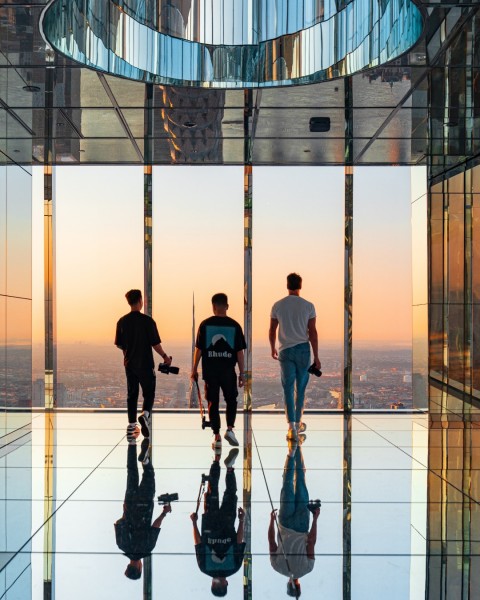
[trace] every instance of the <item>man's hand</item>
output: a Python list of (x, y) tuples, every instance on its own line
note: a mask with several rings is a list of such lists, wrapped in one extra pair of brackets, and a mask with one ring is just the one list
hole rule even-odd
[(278, 360), (278, 352), (276, 348), (274, 347), (271, 351), (271, 355), (273, 359)]
[(238, 517), (240, 521), (243, 521), (245, 518), (245, 513), (242, 507), (239, 507), (238, 510)]
[(317, 508), (313, 513), (313, 519), (316, 520), (317, 520), (320, 514), (320, 508)]
[(172, 356), (168, 356), (166, 353), (163, 358), (163, 363), (169, 366), (172, 362)]
[(270, 517), (271, 521), (274, 521), (276, 517), (276, 515), (277, 509), (273, 509), (270, 514)]
[(316, 367), (316, 368), (320, 370), (321, 368), (321, 362), (319, 358), (317, 357), (314, 358), (314, 363)]
[(238, 379), (238, 385), (241, 389), (243, 387), (245, 382), (244, 379), (244, 374), (239, 374)]
[(171, 504), (170, 503), (163, 505), (163, 514), (166, 514), (172, 512)]
[(191, 373), (190, 378), (192, 382), (198, 381), (198, 373), (197, 369), (192, 369)]
[(198, 515), (197, 513), (192, 513), (190, 516), (190, 518), (194, 524), (195, 523), (198, 521)]

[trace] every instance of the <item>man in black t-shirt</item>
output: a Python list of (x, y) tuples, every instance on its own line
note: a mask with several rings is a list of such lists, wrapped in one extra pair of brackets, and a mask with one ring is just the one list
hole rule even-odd
[[(123, 508), (123, 516), (114, 523), (116, 542), (118, 547), (130, 561), (125, 572), (126, 577), (133, 579), (140, 579), (142, 571), (142, 559), (150, 555), (155, 547), (163, 520), (171, 510), (170, 504), (164, 505), (162, 513), (152, 522), (154, 506), (155, 486), (155, 475), (152, 463), (147, 459), (142, 460), (143, 474), (140, 482), (138, 468), (136, 443), (134, 439), (128, 446), (127, 463), (127, 486)], [(145, 452), (144, 444), (148, 445), (148, 440), (142, 440), (142, 453)]]
[(127, 437), (133, 437), (138, 436), (139, 430), (137, 423), (137, 405), (140, 385), (142, 389), (143, 399), (142, 413), (138, 419), (144, 437), (150, 438), (150, 418), (154, 402), (156, 382), (155, 370), (152, 349), (162, 356), (164, 364), (170, 365), (172, 360), (163, 349), (155, 321), (149, 316), (142, 313), (143, 303), (141, 291), (137, 289), (132, 289), (125, 294), (126, 298), (131, 310), (118, 321), (116, 328), (115, 345), (123, 351), (124, 357), (124, 363), (127, 381), (127, 398), (128, 418)]
[(242, 508), (238, 507), (238, 514), (239, 524), (236, 532), (235, 527), (235, 522), (237, 514), (237, 488), (234, 467), (235, 460), (238, 454), (238, 449), (232, 449), (225, 462), (227, 473), (225, 479), (226, 486), (221, 505), (219, 501), (220, 455), (216, 454), (215, 459), (211, 466), (208, 481), (208, 488), (204, 498), (204, 512), (201, 523), (201, 534), (198, 528), (198, 510), (190, 515), (193, 525), (193, 531), (197, 563), (201, 571), (212, 578), (211, 591), (214, 596), (225, 596), (227, 592), (228, 582), (226, 578), (238, 571), (243, 563), (246, 544), (243, 540), (245, 514)]
[(227, 430), (224, 437), (233, 446), (239, 445), (233, 430), (237, 411), (237, 399), (238, 393), (235, 366), (237, 362), (239, 366), (238, 387), (244, 387), (244, 351), (246, 344), (241, 326), (234, 320), (227, 316), (228, 304), (228, 297), (223, 293), (217, 293), (212, 298), (212, 307), (214, 315), (201, 323), (197, 333), (191, 379), (198, 380), (198, 365), (201, 357), (202, 361), (202, 376), (205, 382), (205, 394), (208, 404), (209, 419), (215, 437), (212, 446), (216, 449), (221, 449), (219, 402), (219, 394), (221, 388), (226, 404), (226, 412)]

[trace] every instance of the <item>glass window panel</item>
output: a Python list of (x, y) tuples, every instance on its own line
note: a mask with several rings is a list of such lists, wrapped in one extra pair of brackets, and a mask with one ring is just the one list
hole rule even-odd
[(6, 217), (7, 231), (7, 242), (6, 246), (7, 258), (6, 264), (7, 274), (6, 288), (9, 295), (31, 298), (31, 173), (18, 166), (7, 166), (7, 213)]
[(353, 387), (356, 408), (410, 408), (412, 404), (412, 302), (411, 194), (409, 170), (401, 168), (355, 169), (354, 178), (353, 291)]
[(343, 199), (344, 179), (343, 168), (295, 168), (281, 169), (256, 167), (253, 172), (253, 251), (254, 255), (253, 302), (254, 353), (253, 396), (254, 407), (268, 406), (284, 409), (278, 362), (271, 359), (268, 336), (271, 309), (273, 303), (287, 295), (286, 276), (291, 272), (298, 272), (303, 279), (301, 296), (315, 304), (319, 339), (319, 350), (323, 375), (320, 379), (311, 376), (306, 395), (306, 408), (336, 408), (340, 402), (342, 379), (343, 333), (343, 258), (344, 218)]
[(56, 167), (56, 232), (57, 288), (56, 292), (57, 330), (58, 406), (125, 407), (126, 385), (121, 352), (114, 345), (116, 321), (130, 310), (124, 295), (131, 288), (143, 289), (143, 168), (135, 167)]
[(6, 261), (7, 251), (6, 253), (7, 245), (7, 211), (6, 190), (7, 168), (6, 164), (0, 164), (0, 294), (6, 294), (7, 290), (6, 281)]
[[(6, 302), (6, 325), (5, 334), (6, 354), (5, 371), (6, 375), (5, 392), (6, 407), (31, 407), (31, 365), (31, 301), (22, 299), (7, 297)], [(13, 430), (18, 428), (20, 422), (29, 422), (32, 418), (26, 413), (22, 418), (18, 419), (15, 415), (8, 416), (8, 429)]]
[[(187, 398), (189, 390), (192, 353), (192, 321), (193, 295), (195, 295), (195, 316), (197, 329), (201, 321), (212, 315), (211, 297), (214, 293), (225, 292), (229, 300), (228, 315), (243, 325), (243, 167), (205, 167), (199, 168), (177, 167), (154, 167), (153, 175), (153, 315), (156, 320), (164, 349), (173, 357), (173, 363), (181, 368), (178, 377), (158, 375), (156, 407), (188, 407)], [(240, 391), (239, 406), (243, 405)]]

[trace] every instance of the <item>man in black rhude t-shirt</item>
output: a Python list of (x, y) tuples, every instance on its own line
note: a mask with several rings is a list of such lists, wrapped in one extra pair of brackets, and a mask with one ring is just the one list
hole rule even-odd
[(233, 446), (239, 445), (233, 430), (237, 411), (237, 399), (238, 393), (235, 366), (237, 362), (239, 366), (238, 387), (244, 387), (244, 351), (246, 344), (241, 326), (234, 320), (227, 316), (228, 304), (228, 297), (223, 293), (217, 293), (212, 298), (212, 307), (214, 315), (201, 323), (197, 333), (191, 379), (198, 380), (198, 365), (201, 357), (202, 361), (202, 376), (205, 382), (205, 394), (208, 404), (209, 419), (215, 437), (212, 446), (220, 451), (221, 447), (219, 404), (219, 394), (221, 389), (225, 399), (227, 428), (224, 437)]
[[(193, 525), (193, 533), (197, 563), (201, 571), (212, 578), (211, 589), (213, 595), (220, 597), (227, 595), (228, 582), (226, 578), (237, 572), (243, 564), (246, 545), (244, 541), (244, 524), (245, 514), (242, 507), (237, 507), (237, 489), (234, 465), (239, 449), (233, 447), (224, 462), (227, 469), (225, 480), (226, 486), (221, 504), (219, 495), (220, 463), (220, 456), (217, 452), (210, 469), (208, 480), (208, 487), (204, 497), (204, 512), (202, 516), (200, 533), (197, 522), (199, 503), (196, 512), (190, 515)], [(235, 521), (238, 513), (239, 523), (235, 531)]]
[(125, 294), (126, 298), (131, 310), (118, 321), (116, 329), (115, 345), (123, 351), (124, 357), (124, 363), (127, 381), (127, 398), (128, 418), (127, 437), (136, 437), (140, 431), (137, 425), (137, 405), (140, 385), (142, 389), (143, 399), (142, 412), (138, 419), (144, 437), (150, 438), (150, 418), (154, 402), (156, 382), (155, 369), (152, 348), (163, 358), (164, 364), (171, 365), (171, 359), (162, 348), (160, 338), (155, 321), (149, 316), (142, 313), (143, 303), (141, 291), (137, 289), (132, 289)]

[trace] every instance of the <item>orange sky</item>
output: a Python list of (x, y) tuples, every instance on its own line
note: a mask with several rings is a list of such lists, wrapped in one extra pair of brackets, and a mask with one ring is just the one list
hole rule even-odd
[[(61, 167), (57, 169), (57, 309), (59, 342), (113, 343), (116, 320), (129, 309), (123, 294), (132, 287), (143, 288), (143, 169), (138, 167)], [(210, 297), (219, 290), (229, 294), (230, 315), (243, 323), (243, 167), (160, 167), (154, 169), (154, 314), (164, 343), (190, 342), (192, 295), (195, 291), (197, 321), (211, 314)], [(253, 268), (253, 341), (266, 344), (271, 304), (285, 294), (285, 275), (297, 270), (304, 278), (303, 295), (317, 306), (319, 336), (324, 340), (341, 340), (343, 336), (343, 169), (337, 168), (255, 168), (253, 174), (254, 205)], [(354, 339), (410, 341), (412, 328), (410, 193), (410, 172), (409, 168), (356, 168), (354, 216)], [(43, 251), (41, 227), (34, 226), (34, 341), (43, 338)], [(43, 220), (41, 169), (34, 169), (34, 224)]]

